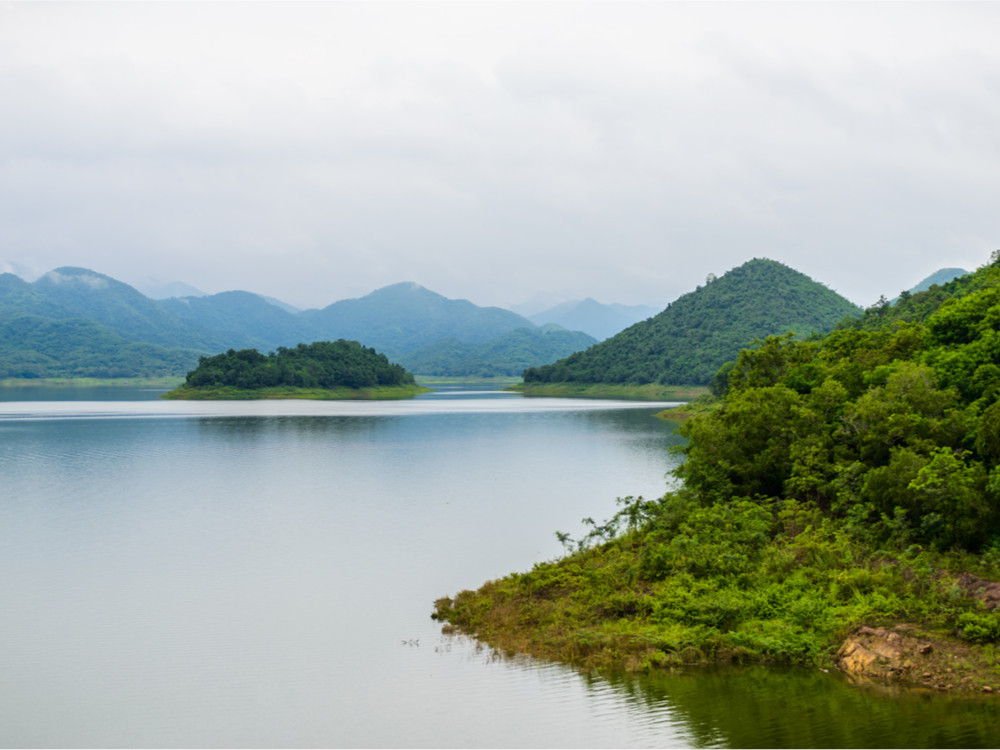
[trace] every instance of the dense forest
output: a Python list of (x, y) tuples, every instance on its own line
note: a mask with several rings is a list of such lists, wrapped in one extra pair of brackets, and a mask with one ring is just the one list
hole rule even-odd
[(438, 602), (436, 616), (499, 646), (590, 664), (624, 664), (632, 669), (713, 660), (774, 661), (833, 666), (844, 638), (862, 626), (894, 628), (900, 644), (907, 638), (921, 644), (914, 660), (897, 662), (884, 678), (942, 688), (1000, 690), (995, 648), (1000, 642), (1000, 617), (991, 600), (1000, 570), (1000, 261), (995, 258), (972, 275), (868, 310), (863, 318), (816, 338), (773, 337), (746, 351), (717, 380), (717, 404), (688, 419), (680, 428), (688, 439), (677, 475), (683, 484), (660, 499), (624, 498), (622, 511), (604, 524), (585, 519), (591, 529), (579, 542), (559, 533), (570, 555)]
[(392, 363), (383, 355), (354, 341), (339, 340), (334, 342), (316, 342), (312, 344), (300, 344), (293, 348), (279, 347), (276, 352), (265, 355), (254, 349), (233, 350), (211, 357), (201, 357), (196, 369), (188, 373), (184, 388), (228, 388), (251, 390), (280, 387), (311, 389), (358, 388), (414, 385), (414, 377), (402, 367)]
[(681, 297), (651, 319), (637, 323), (609, 339), (552, 364), (524, 371), (525, 384), (562, 382), (697, 385), (707, 385), (722, 364), (735, 359), (740, 349), (765, 336), (790, 332), (802, 335), (828, 331), (846, 316), (860, 315), (860, 309), (828, 288), (775, 261), (755, 259)]

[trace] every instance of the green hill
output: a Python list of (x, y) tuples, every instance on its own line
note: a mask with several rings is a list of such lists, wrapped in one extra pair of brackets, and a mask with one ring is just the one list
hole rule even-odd
[(35, 312), (53, 318), (80, 318), (104, 325), (126, 339), (165, 346), (211, 351), (224, 345), (224, 340), (209, 329), (194, 322), (184, 320), (130, 286), (105, 275), (84, 268), (62, 267), (45, 274), (30, 286), (50, 304), (48, 310), (39, 309)]
[(532, 323), (516, 313), (496, 307), (479, 307), (466, 300), (449, 299), (414, 283), (406, 282), (382, 288), (360, 298), (339, 301), (321, 310), (305, 311), (301, 316), (323, 338), (339, 338), (358, 339), (396, 358), (439, 340), (451, 338), (467, 344), (484, 343), (522, 327), (533, 327)]
[[(582, 335), (541, 333), (528, 319), (500, 308), (480, 307), (465, 300), (451, 300), (410, 282), (389, 286), (358, 299), (344, 300), (321, 310), (297, 311), (251, 292), (233, 291), (207, 296), (152, 300), (127, 284), (85, 268), (65, 267), (53, 270), (31, 284), (12, 274), (0, 274), (0, 370), (8, 377), (53, 377), (92, 376), (99, 371), (132, 377), (149, 372), (178, 375), (190, 368), (198, 355), (230, 348), (268, 351), (306, 341), (346, 339), (362, 341), (397, 358), (429, 345), (434, 347), (421, 355), (425, 374), (451, 374), (460, 371), (516, 375), (528, 366), (550, 362), (594, 342)], [(512, 334), (524, 326), (533, 333)]]
[(754, 259), (680, 298), (654, 317), (636, 324), (607, 340), (548, 366), (527, 369), (524, 374), (525, 383), (576, 383), (706, 385), (723, 364), (734, 359), (741, 349), (769, 335), (793, 332), (801, 336), (828, 331), (846, 316), (860, 316), (860, 308), (821, 284), (800, 273), (777, 262), (765, 259)]
[(485, 343), (469, 344), (453, 339), (437, 341), (400, 358), (400, 362), (416, 374), (461, 377), (517, 376), (527, 368), (548, 363), (596, 343), (594, 338), (580, 331), (570, 331), (556, 325), (548, 325), (541, 328), (520, 328)]
[(181, 349), (170, 349), (149, 343), (130, 341), (104, 326), (90, 321), (78, 319), (52, 319), (34, 315), (21, 315), (0, 321), (0, 378), (127, 378), (176, 375), (194, 366), (199, 352)]
[[(740, 353), (717, 406), (697, 413), (681, 426), (684, 461), (673, 475), (682, 481), (660, 499), (623, 498), (621, 511), (603, 524), (585, 518), (590, 530), (579, 542), (560, 532), (567, 556), (437, 601), (434, 616), (498, 649), (569, 661), (583, 667), (611, 666), (638, 671), (703, 662), (782, 663), (841, 670), (890, 683), (990, 694), (1000, 691), (1000, 612), (994, 601), (1000, 573), (1000, 259), (953, 284), (946, 299), (919, 321), (909, 323), (891, 308), (857, 326), (847, 326), (807, 340), (776, 336)], [(929, 293), (919, 311), (938, 299)]]
[(249, 398), (315, 398), (396, 397), (413, 395), (421, 391), (411, 374), (398, 364), (390, 363), (386, 356), (353, 341), (338, 340), (299, 345), (291, 349), (282, 347), (266, 356), (255, 349), (232, 350), (210, 357), (201, 357), (195, 370), (189, 372), (183, 385), (167, 394), (166, 398), (192, 399)]
[(304, 340), (315, 340), (322, 338), (301, 316), (281, 308), (259, 295), (244, 291), (230, 291), (208, 296), (193, 296), (161, 300), (158, 304), (179, 318), (201, 328), (211, 330), (215, 338), (224, 341), (226, 346), (233, 348), (244, 348), (273, 349), (279, 346), (288, 346)]

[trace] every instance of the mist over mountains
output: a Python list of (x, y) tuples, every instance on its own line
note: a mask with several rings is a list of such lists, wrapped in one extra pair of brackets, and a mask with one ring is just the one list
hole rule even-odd
[[(115, 278), (84, 268), (62, 266), (29, 282), (12, 273), (0, 273), (0, 377), (130, 377), (185, 374), (200, 357), (229, 349), (254, 348), (263, 352), (311, 341), (349, 339), (374, 348), (417, 374), (451, 376), (516, 376), (527, 370), (535, 381), (592, 379), (596, 382), (706, 382), (720, 361), (769, 332), (826, 330), (844, 315), (858, 315), (859, 308), (817, 282), (774, 261), (754, 260), (659, 310), (649, 306), (600, 303), (590, 298), (566, 302), (526, 317), (499, 307), (480, 307), (467, 300), (450, 299), (409, 281), (391, 285), (359, 298), (336, 301), (323, 308), (303, 311), (247, 290), (154, 299)], [(943, 269), (914, 287), (916, 291), (964, 274), (963, 269)], [(734, 293), (731, 288), (742, 277), (753, 280)], [(195, 289), (178, 282), (163, 289)]]
[[(394, 284), (360, 298), (335, 302), (323, 309), (298, 312), (288, 305), (245, 291), (153, 300), (127, 284), (89, 269), (63, 266), (30, 283), (11, 273), (0, 275), (0, 377), (127, 377), (182, 374), (193, 367), (199, 356), (236, 348), (255, 348), (264, 352), (305, 342), (340, 339), (357, 340), (397, 361), (418, 354), (418, 361), (434, 369), (420, 374), (436, 374), (462, 369), (443, 355), (439, 342), (463, 346), (493, 345), (477, 352), (476, 374), (508, 374), (522, 371), (526, 362), (545, 363), (594, 342), (587, 334), (564, 336), (505, 309), (477, 306), (466, 300), (451, 300), (413, 283)], [(420, 354), (421, 347), (438, 345), (433, 354)], [(496, 341), (523, 328), (516, 340)], [(471, 352), (462, 350), (454, 354), (466, 360)]]

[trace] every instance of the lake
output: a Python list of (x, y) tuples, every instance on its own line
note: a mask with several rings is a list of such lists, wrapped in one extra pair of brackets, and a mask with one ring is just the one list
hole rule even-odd
[(0, 597), (0, 745), (14, 746), (143, 747), (927, 747), (1000, 745), (1000, 704), (995, 700), (851, 686), (843, 677), (818, 671), (706, 670), (642, 677), (587, 673), (530, 658), (505, 659), (465, 637), (444, 636), (430, 616), (435, 599), (560, 555), (556, 530), (579, 535), (585, 515), (601, 520), (615, 513), (617, 496), (663, 494), (674, 462), (675, 426), (653, 417), (662, 404), (530, 398), (516, 394), (453, 389), (398, 402), (169, 402), (156, 400), (157, 391), (119, 390), (97, 401), (93, 391), (0, 390)]

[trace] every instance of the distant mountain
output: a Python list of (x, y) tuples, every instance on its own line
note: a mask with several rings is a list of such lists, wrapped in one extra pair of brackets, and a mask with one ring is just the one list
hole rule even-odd
[(88, 269), (73, 267), (63, 267), (44, 274), (30, 286), (52, 304), (46, 317), (60, 318), (73, 317), (100, 323), (128, 340), (151, 343), (166, 347), (190, 348), (209, 351), (225, 344), (225, 340), (208, 329), (180, 318), (127, 284)]
[(521, 327), (534, 327), (530, 321), (510, 311), (495, 307), (479, 307), (468, 301), (449, 299), (414, 283), (404, 282), (381, 288), (361, 298), (338, 301), (321, 310), (313, 310), (300, 313), (303, 320), (324, 339), (335, 340), (341, 338), (358, 340), (394, 359), (436, 341), (452, 338), (464, 343), (483, 343)]
[(959, 268), (945, 268), (937, 271), (926, 278), (908, 290), (912, 294), (928, 290), (932, 286), (945, 284), (958, 277), (963, 276), (969, 273), (967, 270)]
[(267, 351), (280, 346), (290, 346), (323, 338), (299, 315), (286, 311), (259, 295), (244, 291), (231, 291), (208, 296), (174, 298), (163, 300), (158, 304), (179, 318), (189, 321), (200, 328), (211, 330), (215, 335), (226, 342), (225, 348), (255, 348)]
[(177, 281), (163, 284), (155, 283), (138, 284), (136, 288), (149, 298), (156, 300), (162, 300), (176, 297), (207, 296), (207, 293), (187, 284)]
[(608, 338), (635, 323), (649, 318), (658, 313), (661, 309), (644, 305), (629, 306), (618, 304), (602, 304), (589, 297), (583, 300), (576, 300), (564, 302), (549, 309), (528, 316), (530, 320), (538, 325), (553, 323), (570, 330), (583, 331), (599, 341)]
[(287, 312), (294, 314), (302, 312), (302, 309), (270, 296), (258, 295), (267, 302)]
[(32, 315), (21, 315), (13, 318), (0, 317), (0, 378), (90, 377), (94, 378), (147, 377), (181, 374), (197, 364), (198, 352), (179, 349), (170, 349), (152, 344), (127, 340), (102, 324), (80, 319), (55, 319)]
[(524, 374), (525, 382), (643, 383), (692, 385), (708, 384), (721, 365), (734, 359), (740, 350), (759, 338), (791, 331), (801, 335), (830, 330), (846, 316), (860, 316), (860, 308), (821, 284), (800, 273), (777, 262), (765, 259), (754, 259), (680, 298), (651, 319), (637, 323), (609, 339), (551, 365), (528, 369)]
[(400, 357), (400, 364), (418, 375), (434, 375), (462, 377), (519, 376), (527, 368), (546, 364), (588, 347), (597, 342), (594, 338), (580, 331), (570, 331), (552, 323), (541, 328), (519, 328), (486, 343), (469, 344), (453, 339), (440, 340)]
[[(442, 340), (466, 349), (452, 357), (426, 355), (422, 374), (449, 374), (461, 369), (495, 374), (518, 373), (528, 366), (546, 363), (594, 343), (586, 334), (538, 329), (529, 320), (504, 309), (479, 307), (465, 300), (451, 300), (412, 283), (395, 284), (358, 299), (339, 301), (322, 310), (298, 312), (281, 302), (244, 291), (153, 300), (126, 284), (89, 269), (66, 267), (49, 272), (31, 284), (11, 273), (0, 274), (0, 371), (6, 377), (92, 376), (97, 377), (136, 376), (146, 374), (184, 374), (201, 356), (232, 349), (254, 348), (264, 351), (317, 341), (356, 340), (395, 359)], [(468, 365), (469, 358), (475, 358), (475, 368)]]

